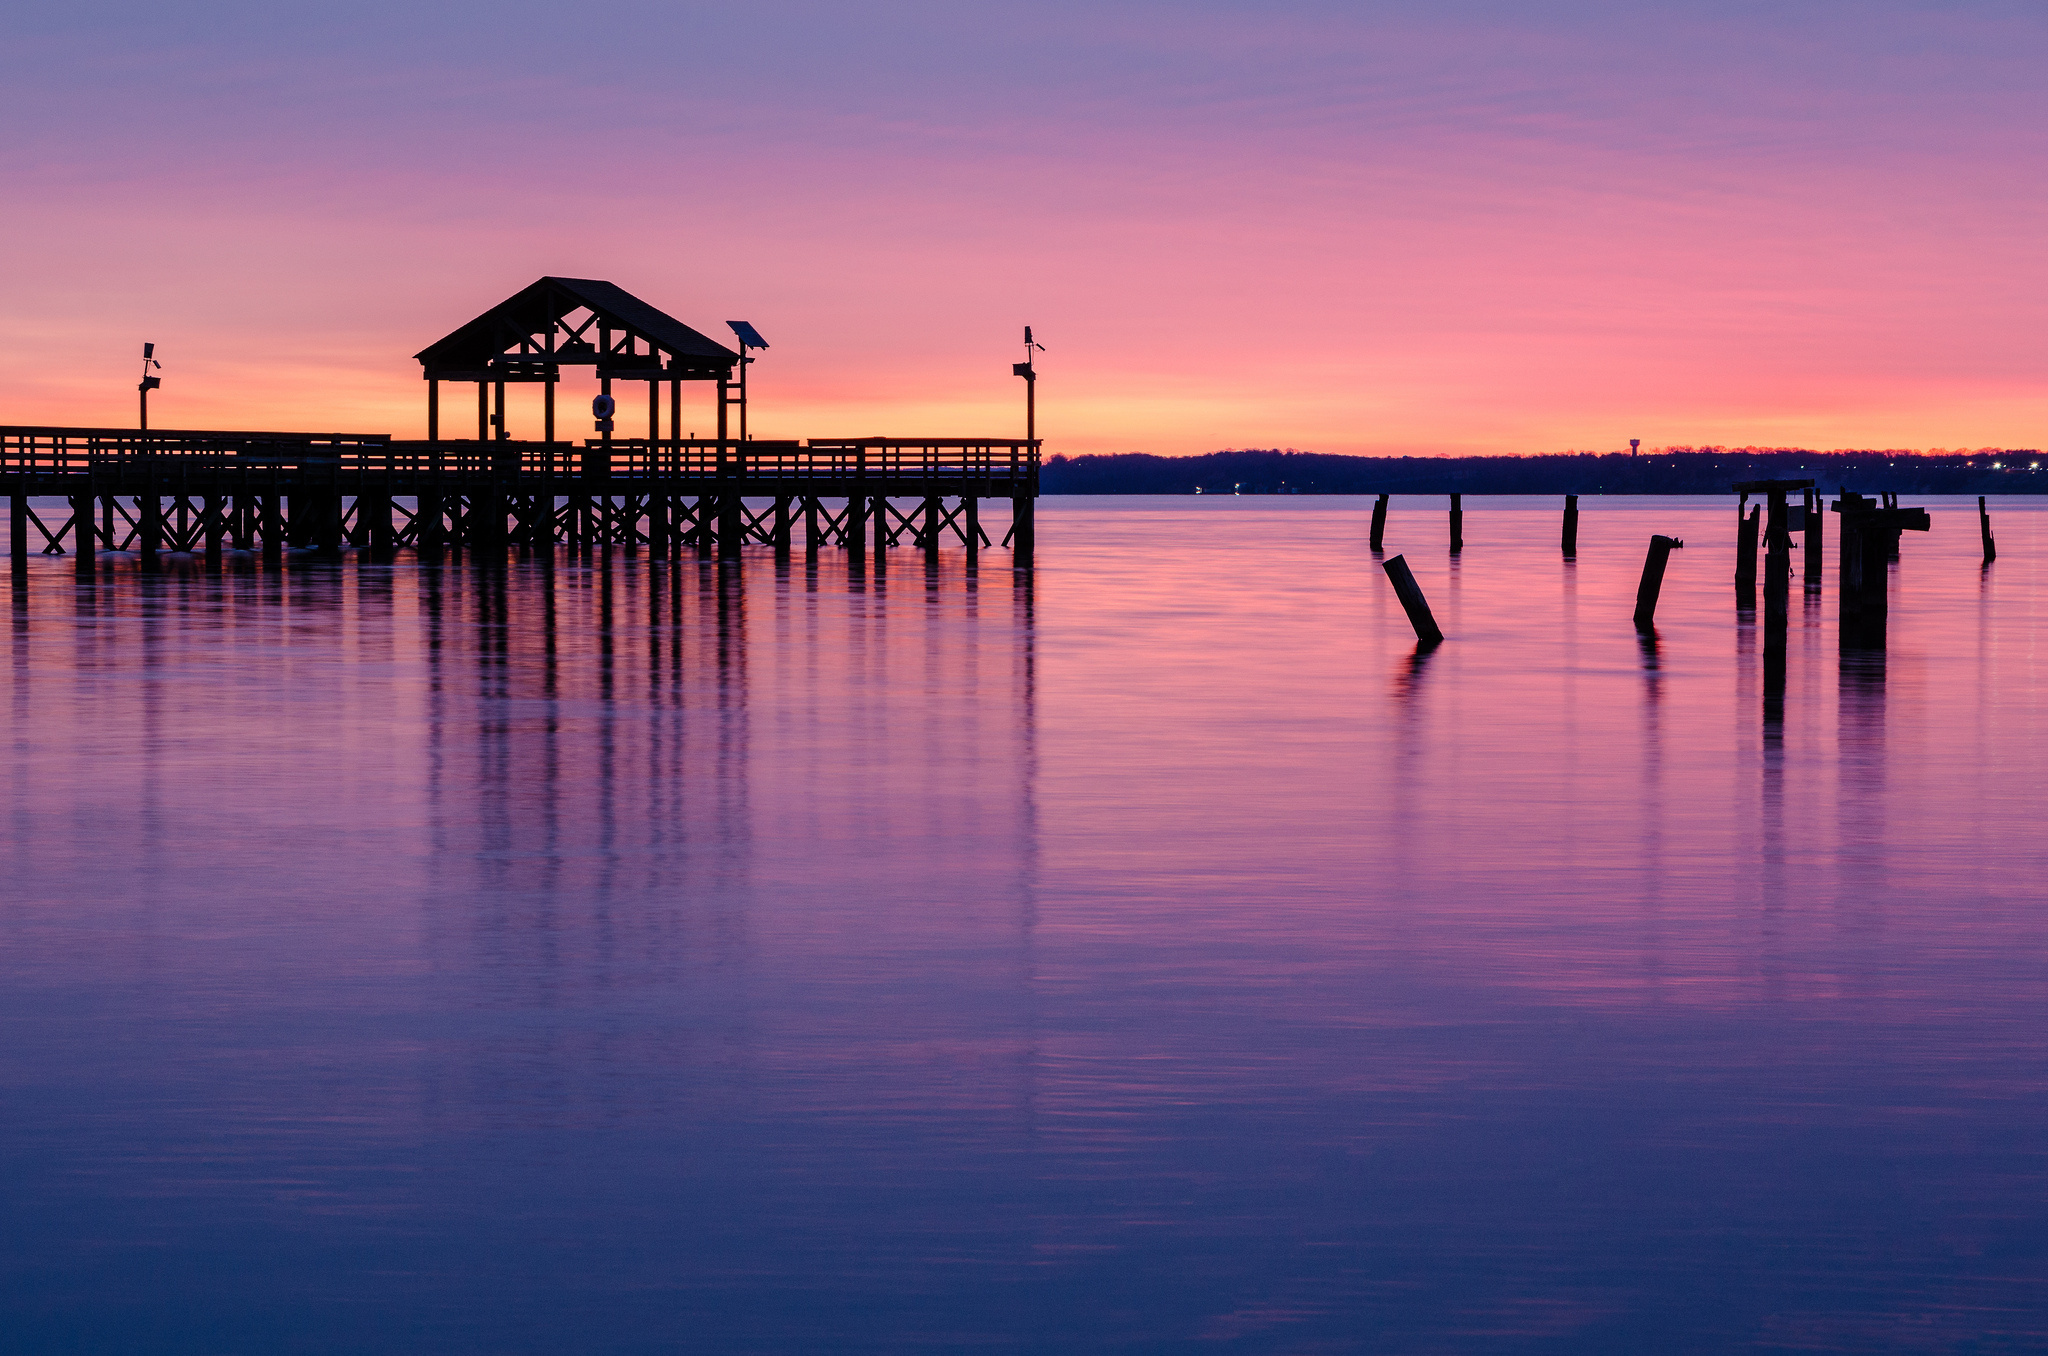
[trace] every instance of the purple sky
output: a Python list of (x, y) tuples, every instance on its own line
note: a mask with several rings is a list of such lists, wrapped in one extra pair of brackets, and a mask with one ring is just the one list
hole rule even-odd
[(123, 423), (131, 419), (136, 344), (154, 339), (167, 365), (155, 423), (420, 432), (424, 397), (410, 353), (544, 272), (609, 278), (721, 337), (725, 318), (752, 318), (775, 346), (758, 367), (758, 434), (1007, 433), (1019, 422), (1015, 338), (1028, 321), (1048, 346), (1041, 391), (1049, 450), (1195, 452), (1242, 444), (1386, 452), (1544, 451), (1705, 442), (1908, 447), (2038, 446), (2042, 439), (2044, 12), (2039, 5), (1386, 5), (694, 6), (621, 3), (578, 12), (559, 5), (69, 6), (0, 20), (9, 273), (4, 422)]

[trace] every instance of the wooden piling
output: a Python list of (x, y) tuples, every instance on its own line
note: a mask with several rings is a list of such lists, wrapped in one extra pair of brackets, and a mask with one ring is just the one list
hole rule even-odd
[(1652, 628), (1670, 552), (1683, 546), (1682, 540), (1661, 535), (1652, 535), (1640, 580), (1633, 623), (1640, 629), (1645, 630)]
[(1444, 637), (1434, 619), (1430, 609), (1403, 556), (1397, 555), (1384, 562), (1383, 567), (1411, 623), (1420, 644), (1433, 645), (1443, 642)]
[(1787, 508), (1784, 492), (1773, 490), (1768, 495), (1768, 515), (1765, 521), (1766, 539), (1765, 610), (1767, 627), (1783, 627), (1789, 618), (1790, 547)]
[(1463, 520), (1462, 495), (1457, 492), (1450, 495), (1449, 525), (1450, 537), (1449, 550), (1451, 554), (1459, 554), (1462, 550), (1463, 543), (1462, 524)]
[(818, 519), (818, 503), (815, 495), (805, 495), (803, 499), (803, 517), (805, 526), (806, 560), (811, 561), (817, 558), (822, 543)]
[(843, 518), (842, 539), (849, 553), (849, 564), (857, 567), (864, 566), (866, 554), (866, 527), (867, 497), (857, 492), (849, 497)]
[(141, 568), (145, 571), (154, 572), (161, 568), (162, 531), (163, 526), (160, 500), (155, 486), (151, 485), (138, 499), (141, 558)]
[(1013, 499), (1013, 529), (1012, 542), (1014, 563), (1020, 565), (1031, 565), (1035, 549), (1034, 498), (1021, 496)]
[(92, 579), (96, 573), (94, 513), (94, 498), (89, 492), (70, 498), (73, 520), (73, 545), (75, 570), (79, 579)]
[[(1756, 561), (1761, 511), (1760, 507), (1751, 508), (1739, 522), (1735, 583), (1739, 594), (1747, 599), (1746, 606), (1753, 607), (1756, 578)], [(1747, 502), (1747, 494), (1743, 498)]]
[(1996, 548), (1989, 521), (1986, 496), (1978, 496), (1980, 520), (1980, 532), (1984, 564), (1989, 565), (1996, 560)]
[(791, 496), (779, 494), (774, 501), (774, 510), (772, 541), (775, 555), (778, 560), (787, 560), (791, 553), (792, 533)]
[(736, 558), (741, 555), (744, 533), (743, 501), (740, 495), (735, 491), (720, 495), (717, 531), (720, 557), (725, 558)]
[(201, 514), (205, 565), (210, 570), (219, 570), (223, 559), (225, 502), (223, 496), (215, 493), (203, 496)]
[(1817, 488), (1805, 491), (1805, 512), (1803, 550), (1804, 581), (1807, 588), (1818, 589), (1821, 585), (1823, 574), (1823, 561), (1825, 510), (1824, 496)]
[(889, 544), (891, 535), (889, 525), (888, 498), (877, 494), (873, 499), (872, 518), (874, 533), (874, 564), (878, 574), (886, 568), (886, 549)]
[(1576, 556), (1579, 518), (1578, 494), (1566, 494), (1565, 499), (1561, 543), (1562, 557), (1573, 560)]
[(16, 580), (25, 580), (28, 556), (28, 503), (26, 494), (16, 493), (10, 496), (10, 528), (9, 541), (11, 566)]
[(262, 522), (260, 530), (263, 560), (268, 566), (281, 563), (285, 542), (286, 527), (284, 517), (282, 495), (272, 487), (261, 496)]
[(977, 562), (980, 542), (980, 528), (978, 522), (978, 498), (970, 494), (963, 497), (962, 509), (963, 513), (966, 554), (970, 568)]
[(1382, 493), (1378, 496), (1373, 510), (1370, 531), (1370, 549), (1376, 552), (1383, 549), (1383, 540), (1390, 495)]

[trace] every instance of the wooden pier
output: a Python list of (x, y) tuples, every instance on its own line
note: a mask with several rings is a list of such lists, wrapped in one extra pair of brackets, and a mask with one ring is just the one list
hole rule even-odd
[[(583, 443), (395, 441), (375, 435), (149, 431), (0, 426), (0, 471), (10, 494), (10, 549), (18, 563), (32, 551), (71, 555), (88, 571), (98, 550), (138, 550), (147, 569), (169, 551), (219, 557), (224, 550), (337, 554), (350, 547), (386, 555), (405, 548), (430, 556), (551, 547), (642, 547), (656, 554), (737, 554), (751, 542), (783, 552), (842, 548), (858, 560), (903, 544), (934, 551), (950, 539), (972, 552), (1007, 545), (1020, 566), (1032, 559), (1039, 451), (1028, 439), (852, 438), (795, 441), (629, 440)], [(1009, 500), (1011, 529), (994, 543), (979, 523), (979, 504), (988, 498)], [(33, 512), (30, 498), (65, 500), (69, 514), (52, 522)]]
[[(691, 551), (734, 558), (751, 542), (783, 552), (843, 548), (857, 562), (907, 543), (934, 553), (950, 538), (974, 555), (985, 545), (1009, 546), (1019, 567), (1032, 563), (1040, 449), (1033, 425), (1036, 371), (1017, 365), (1027, 382), (1026, 438), (861, 437), (774, 441), (749, 438), (747, 368), (768, 345), (750, 323), (728, 322), (740, 347), (721, 344), (608, 281), (545, 276), (416, 354), (427, 393), (427, 439), (399, 442), (386, 435), (0, 426), (0, 475), (10, 496), (10, 549), (18, 567), (31, 550), (75, 556), (81, 573), (91, 573), (97, 551), (138, 549), (148, 570), (167, 552), (198, 552), (217, 564), (225, 550), (338, 554), (349, 546), (383, 556), (408, 548), (432, 559), (450, 550), (485, 556), (510, 549), (644, 547), (657, 556)], [(556, 391), (565, 367), (590, 367), (601, 391), (592, 407), (594, 439), (558, 440)], [(441, 438), (442, 386), (475, 383), (477, 425), (475, 441)], [(524, 383), (542, 387), (541, 440), (511, 439), (505, 388)], [(615, 437), (618, 382), (646, 383), (647, 437)], [(684, 437), (684, 387), (697, 382), (713, 389), (715, 438)], [(1010, 501), (1010, 526), (1002, 542), (992, 544), (979, 522), (979, 504), (990, 498)], [(39, 497), (65, 500), (69, 513), (45, 522), (28, 501)]]

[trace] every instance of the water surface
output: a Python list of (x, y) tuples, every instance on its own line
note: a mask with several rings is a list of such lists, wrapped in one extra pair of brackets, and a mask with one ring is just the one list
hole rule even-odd
[[(1555, 504), (1468, 498), (1465, 553), (1449, 559), (1440, 508), (1397, 508), (1389, 525), (1450, 639), (1421, 655), (1364, 539), (1369, 500), (1043, 500), (1037, 573), (902, 552), (880, 574), (750, 554), (742, 565), (567, 557), (502, 569), (310, 562), (142, 576), (120, 555), (85, 589), (65, 561), (34, 559), (14, 597), (0, 686), (8, 715), (0, 870), (0, 1346), (26, 1352), (1510, 1351), (2020, 1351), (2048, 1346), (2048, 936), (2042, 906), (2043, 515), (1996, 503), (2001, 560), (1979, 568), (1974, 505), (1942, 504), (1894, 568), (1889, 652), (1840, 655), (1831, 590), (1795, 601), (1781, 690), (1731, 592), (1733, 501), (1586, 500), (1578, 561), (1558, 559)], [(1628, 624), (1649, 533), (1680, 535), (1652, 643)]]

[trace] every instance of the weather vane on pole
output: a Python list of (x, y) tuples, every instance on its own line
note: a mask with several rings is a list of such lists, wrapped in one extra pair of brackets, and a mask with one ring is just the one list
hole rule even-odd
[(1031, 326), (1027, 325), (1024, 330), (1025, 362), (1013, 364), (1013, 374), (1027, 381), (1027, 440), (1035, 445), (1035, 384), (1036, 374), (1032, 359), (1034, 351), (1043, 351), (1045, 346), (1035, 343)]
[(162, 365), (153, 359), (154, 344), (146, 341), (143, 346), (143, 363), (141, 380), (138, 386), (140, 398), (140, 429), (146, 432), (148, 428), (148, 391), (161, 387), (161, 379), (150, 374), (152, 368), (160, 370)]

